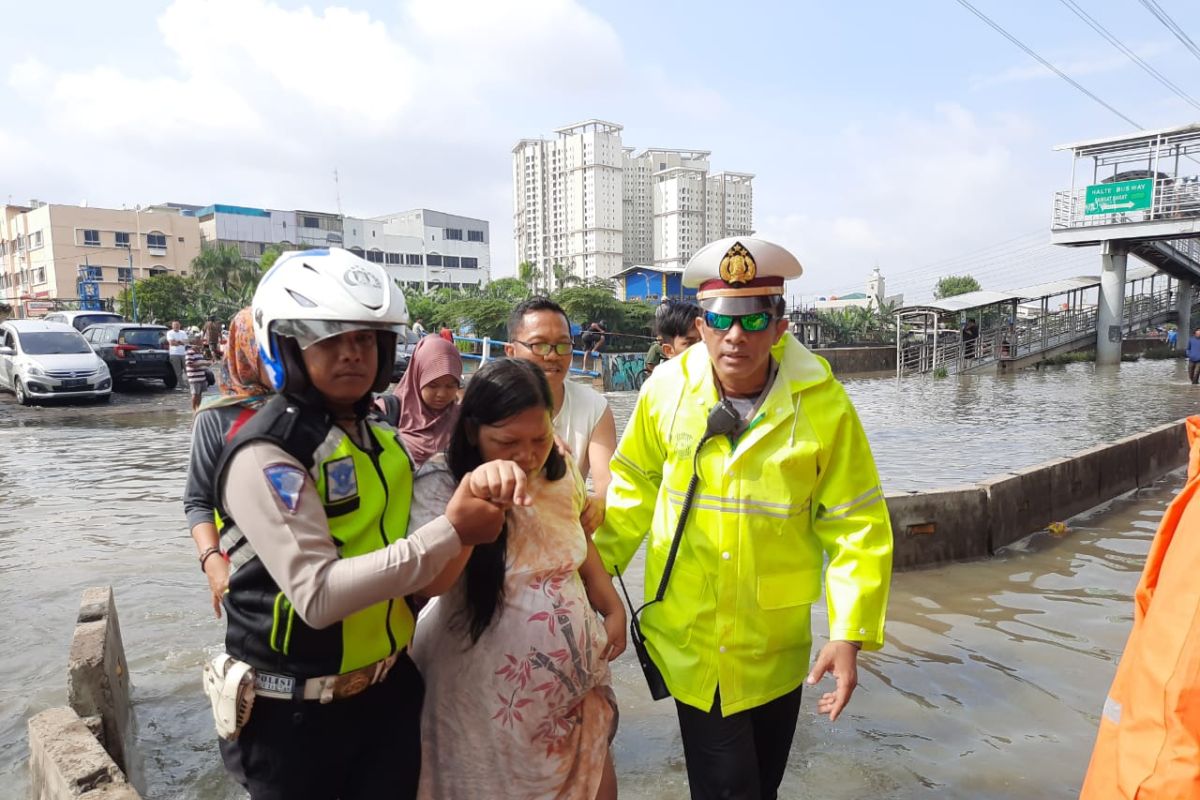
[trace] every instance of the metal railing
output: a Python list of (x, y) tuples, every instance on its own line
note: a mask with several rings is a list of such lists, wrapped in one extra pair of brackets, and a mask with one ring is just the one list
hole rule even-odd
[[(478, 362), (472, 371), (493, 358), (504, 357), (503, 349), (507, 342), (486, 337), (481, 339), (467, 336), (454, 335), (454, 344), (465, 343), (473, 346), (471, 351), (463, 351), (460, 346), (460, 355), (465, 362)], [(585, 351), (573, 349), (572, 364), (569, 369), (569, 374), (594, 378), (602, 376), (599, 370), (584, 370), (574, 366), (574, 356), (582, 357)], [(498, 354), (493, 351), (495, 347), (501, 349)], [(602, 359), (597, 355), (597, 361), (602, 363)]]
[[(976, 370), (1005, 361), (1015, 361), (1082, 340), (1094, 340), (1097, 332), (1097, 309), (1093, 307), (1079, 307), (988, 328), (972, 341), (965, 341), (957, 337), (935, 343), (921, 342), (900, 345), (897, 355), (898, 376), (935, 372), (943, 368), (947, 375)], [(1131, 332), (1149, 321), (1156, 315), (1175, 311), (1176, 295), (1174, 288), (1166, 287), (1150, 293), (1129, 295), (1125, 298), (1122, 326), (1125, 332)]]
[(1188, 219), (1200, 217), (1200, 176), (1184, 176), (1184, 177), (1156, 179), (1150, 207), (1142, 210), (1095, 214), (1085, 214), (1087, 187), (1055, 192), (1052, 229), (1072, 229), (1111, 225)]

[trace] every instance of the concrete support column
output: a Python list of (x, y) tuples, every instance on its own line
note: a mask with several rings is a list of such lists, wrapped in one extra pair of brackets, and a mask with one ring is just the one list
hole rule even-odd
[(1097, 325), (1096, 364), (1120, 364), (1127, 261), (1127, 250), (1124, 242), (1105, 241), (1102, 246), (1102, 267), (1098, 306)]
[(1178, 281), (1176, 310), (1177, 314), (1178, 335), (1175, 348), (1180, 351), (1185, 351), (1191, 332), (1191, 309), (1193, 301), (1193, 285), (1188, 281)]

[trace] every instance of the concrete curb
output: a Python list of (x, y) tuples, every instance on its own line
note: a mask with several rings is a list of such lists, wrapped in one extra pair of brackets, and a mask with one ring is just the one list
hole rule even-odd
[(1056, 521), (1063, 521), (1132, 490), (1148, 487), (1165, 474), (1188, 463), (1188, 447), (1184, 423), (1181, 419), (1099, 447), (971, 484), (917, 493), (886, 495), (893, 530), (895, 569), (906, 569), (986, 556)]
[(64, 800), (71, 797), (92, 800), (138, 800), (140, 795), (127, 779), (131, 727), (130, 682), (111, 586), (85, 589), (70, 650), (68, 670), (68, 694), (70, 707), (50, 708), (28, 720), (31, 796), (35, 800)]

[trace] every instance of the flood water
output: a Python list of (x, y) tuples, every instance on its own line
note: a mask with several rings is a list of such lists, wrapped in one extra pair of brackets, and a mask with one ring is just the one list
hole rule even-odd
[[(815, 694), (806, 699), (782, 798), (943, 797), (984, 798), (1073, 798), (1086, 766), (1098, 714), (1132, 617), (1130, 598), (1157, 523), (1183, 477), (1178, 473), (1075, 522), (1066, 537), (1037, 534), (1015, 550), (985, 561), (898, 574), (893, 579), (886, 648), (860, 659), (860, 687), (847, 713), (835, 725), (815, 716)], [(114, 586), (131, 675), (147, 797), (240, 798), (220, 767), (209, 710), (199, 688), (200, 664), (221, 646), (224, 624), (213, 618), (180, 507), (190, 423), (184, 393), (149, 392), (102, 407), (23, 409), (0, 395), (0, 614), (5, 630), (0, 662), (0, 798), (23, 798), (27, 792), (25, 720), (44, 708), (65, 703), (65, 663), (80, 593), (90, 585)], [(1146, 361), (1103, 372), (1085, 363), (1012, 377), (977, 376), (896, 384), (893, 379), (853, 379), (846, 382), (873, 443), (886, 490), (905, 490), (972, 480), (1078, 450), (1192, 413), (1200, 397), (1176, 362)], [(688, 797), (673, 706), (650, 702), (631, 652), (613, 666), (622, 719), (615, 746), (622, 798)], [(611, 398), (621, 423), (633, 405), (629, 395)], [(824, 628), (823, 609), (814, 614), (817, 634)]]

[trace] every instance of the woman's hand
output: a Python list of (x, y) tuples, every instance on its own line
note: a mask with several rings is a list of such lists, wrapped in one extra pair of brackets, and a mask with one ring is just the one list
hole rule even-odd
[(607, 637), (607, 644), (602, 653), (602, 657), (607, 661), (611, 661), (618, 657), (626, 649), (627, 643), (626, 625), (627, 619), (624, 606), (618, 604), (610, 613), (603, 618), (603, 623)]
[(532, 505), (532, 499), (527, 491), (528, 478), (524, 470), (513, 461), (492, 461), (481, 465), (464, 478), (468, 483), (469, 490), (476, 497), (490, 502), (502, 508)]
[(580, 517), (581, 525), (588, 536), (592, 535), (604, 521), (606, 508), (604, 495), (588, 494)]
[(230, 569), (227, 561), (221, 553), (214, 553), (205, 560), (204, 567), (204, 572), (207, 579), (212, 596), (213, 609), (216, 617), (221, 618), (222, 598), (228, 589)]

